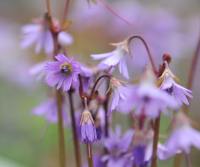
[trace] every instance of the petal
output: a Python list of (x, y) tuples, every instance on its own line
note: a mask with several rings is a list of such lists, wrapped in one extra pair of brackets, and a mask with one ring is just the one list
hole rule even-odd
[(62, 46), (66, 46), (72, 44), (73, 43), (73, 39), (71, 35), (69, 33), (65, 32), (60, 32), (58, 35), (58, 41)]

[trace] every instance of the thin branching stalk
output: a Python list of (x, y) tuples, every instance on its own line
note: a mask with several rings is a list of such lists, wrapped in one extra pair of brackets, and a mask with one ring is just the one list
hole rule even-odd
[(51, 16), (51, 9), (50, 0), (46, 0), (46, 8), (48, 16)]
[(154, 134), (153, 143), (153, 147), (152, 160), (151, 167), (157, 167), (157, 148), (159, 139), (159, 135), (160, 123), (160, 114), (158, 118), (156, 118), (154, 125)]
[(60, 167), (66, 167), (66, 161), (65, 156), (66, 158), (65, 151), (65, 145), (64, 130), (63, 120), (62, 113), (62, 109), (63, 97), (61, 92), (60, 91), (56, 91), (57, 108), (58, 123), (58, 127), (59, 141), (59, 155), (60, 163)]
[(74, 103), (73, 98), (73, 90), (69, 90), (68, 92), (70, 107), (70, 113), (71, 117), (72, 129), (73, 137), (74, 147), (75, 153), (76, 165), (77, 167), (81, 167), (81, 160), (80, 147), (77, 133), (77, 129), (75, 117)]

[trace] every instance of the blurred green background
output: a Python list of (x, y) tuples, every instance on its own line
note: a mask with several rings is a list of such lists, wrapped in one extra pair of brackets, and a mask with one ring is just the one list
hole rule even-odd
[[(28, 70), (34, 62), (38, 61), (39, 57), (34, 55), (33, 50), (23, 50), (20, 48), (21, 32), (21, 26), (30, 22), (32, 18), (41, 16), (45, 11), (45, 2), (41, 0), (0, 0), (0, 167), (54, 167), (58, 166), (57, 129), (56, 125), (50, 125), (41, 118), (36, 117), (31, 114), (31, 110), (46, 98), (46, 88), (40, 83), (31, 78), (28, 74)], [(84, 54), (80, 59), (87, 60), (89, 54), (96, 51), (101, 52), (108, 50), (108, 42), (112, 39), (120, 39), (117, 37), (106, 37), (102, 28), (97, 25), (93, 25), (91, 21), (90, 25), (83, 30), (76, 27), (70, 30), (74, 36), (76, 42), (70, 50), (71, 53), (80, 54)], [(182, 18), (196, 18), (200, 21), (200, 0), (194, 0), (139, 0), (135, 1), (149, 10), (155, 10), (161, 8), (173, 13)], [(186, 84), (189, 66), (195, 48), (195, 44), (180, 58), (173, 62), (176, 73), (181, 79), (184, 85)], [(191, 112), (191, 116), (198, 124), (200, 117), (199, 105), (200, 99), (200, 76), (197, 72), (194, 85), (194, 98), (192, 102)], [(70, 167), (73, 167), (74, 158), (73, 153), (72, 137), (69, 129), (66, 129), (66, 140), (67, 160)], [(52, 0), (53, 13), (60, 18), (62, 14), (64, 0)], [(193, 167), (200, 167), (200, 153), (194, 149), (192, 156)], [(162, 132), (166, 132), (169, 120), (162, 120)], [(76, 0), (71, 6), (71, 13), (76, 5), (80, 3), (87, 6), (82, 0)], [(116, 16), (104, 11), (105, 17), (112, 19)], [(118, 117), (117, 121), (127, 127), (124, 122), (125, 117)], [(161, 162), (161, 167), (169, 167), (171, 162)], [(107, 1), (114, 4), (117, 0)], [(95, 18), (91, 15), (88, 19), (92, 20)], [(126, 0), (126, 3), (135, 0)], [(76, 12), (81, 16), (81, 11)], [(187, 41), (184, 41), (185, 45), (188, 45)], [(121, 0), (122, 5), (125, 0)], [(200, 67), (198, 67), (198, 72), (200, 71)]]

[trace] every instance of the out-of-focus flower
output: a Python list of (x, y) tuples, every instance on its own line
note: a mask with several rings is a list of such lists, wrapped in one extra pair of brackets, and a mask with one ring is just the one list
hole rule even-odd
[[(33, 22), (33, 23), (23, 26), (22, 29), (23, 38), (21, 43), (21, 47), (23, 48), (27, 48), (33, 45), (35, 45), (35, 52), (38, 54), (43, 48), (45, 52), (48, 55), (52, 54), (54, 49), (54, 42), (53, 35), (51, 31), (50, 23), (49, 23), (47, 18), (45, 16), (44, 18), (36, 19)], [(61, 46), (65, 46), (69, 45), (73, 43), (73, 39), (71, 35), (68, 33), (63, 31), (60, 26), (57, 20), (56, 19), (52, 19), (54, 30), (58, 35), (58, 42)]]
[(131, 87), (127, 86), (129, 85), (124, 85), (122, 82), (117, 79), (113, 77), (112, 77), (110, 81), (110, 88), (112, 92), (111, 95), (109, 103), (109, 112), (111, 112), (117, 108), (119, 106), (120, 102), (126, 100), (126, 99), (128, 96), (130, 92)]
[(131, 130), (126, 132), (122, 137), (121, 134), (121, 130), (118, 126), (115, 131), (115, 133), (111, 132), (109, 138), (106, 138), (104, 142), (104, 145), (108, 151), (108, 154), (103, 156), (102, 159), (105, 163), (106, 162), (108, 167), (114, 167), (112, 166), (119, 167), (125, 166), (127, 167), (131, 167), (132, 165), (132, 160), (130, 155), (128, 152), (129, 147), (131, 143), (133, 136), (134, 133)]
[(111, 45), (116, 46), (116, 49), (113, 51), (108, 53), (100, 54), (95, 54), (91, 55), (92, 58), (96, 60), (100, 60), (103, 59), (101, 63), (100, 62), (99, 66), (105, 67), (103, 66), (114, 67), (118, 65), (119, 71), (126, 79), (129, 79), (128, 67), (127, 66), (129, 59), (131, 56), (129, 52), (128, 45), (128, 41), (126, 40), (119, 43), (115, 43)]
[(97, 140), (97, 136), (96, 129), (93, 118), (89, 110), (87, 109), (85, 109), (82, 114), (81, 117), (80, 123), (81, 137), (82, 142), (87, 143), (92, 143), (96, 141)]
[(173, 124), (173, 129), (171, 134), (167, 141), (166, 141), (164, 145), (167, 149), (167, 151), (163, 152), (163, 159), (167, 159), (176, 154), (178, 153), (176, 152), (182, 152), (188, 154), (189, 154), (192, 146), (196, 147), (196, 148), (200, 149), (200, 132), (196, 130), (191, 127), (189, 118), (183, 113), (181, 112), (179, 112), (175, 117)]
[(78, 63), (74, 60), (71, 58), (67, 57), (63, 54), (60, 54), (56, 56), (56, 61), (50, 62), (47, 63), (45, 67), (46, 73), (46, 81), (48, 85), (52, 87), (56, 87), (58, 89), (62, 88), (64, 92), (65, 91), (68, 91), (71, 87), (72, 86), (75, 88), (77, 88), (79, 84), (78, 78), (78, 74), (80, 74), (80, 68), (79, 63)]
[(155, 80), (155, 78), (153, 74), (150, 74), (151, 72), (146, 76), (144, 78), (138, 86), (135, 86), (134, 90), (132, 90), (132, 95), (128, 98), (131, 98), (128, 100), (123, 104), (124, 110), (130, 110), (134, 108), (135, 110), (135, 114), (138, 115), (144, 115), (151, 118), (155, 118), (159, 116), (160, 112), (166, 112), (164, 111), (168, 108), (176, 109), (178, 106), (176, 100), (171, 96), (167, 93), (163, 91), (156, 87)]
[[(38, 106), (34, 108), (32, 112), (34, 115), (44, 117), (44, 119), (48, 121), (50, 123), (57, 123), (58, 119), (57, 112), (57, 108), (56, 99), (52, 98), (51, 98), (49, 99), (48, 99), (42, 103)], [(62, 107), (62, 114), (64, 122), (65, 125), (69, 124), (69, 120), (68, 119), (67, 114), (64, 109), (64, 107)]]
[(30, 75), (35, 76), (37, 80), (40, 80), (44, 78), (45, 76), (44, 68), (47, 62), (45, 61), (43, 62), (39, 62), (41, 63), (35, 64), (35, 65), (31, 67), (29, 71)]
[(188, 101), (187, 97), (192, 98), (192, 91), (185, 88), (177, 83), (176, 82), (176, 77), (171, 71), (166, 61), (165, 63), (165, 69), (163, 73), (160, 77), (159, 79), (161, 84), (160, 88), (163, 90), (164, 90), (171, 95), (176, 99), (179, 105), (182, 105), (183, 103), (187, 105), (189, 105), (189, 101)]

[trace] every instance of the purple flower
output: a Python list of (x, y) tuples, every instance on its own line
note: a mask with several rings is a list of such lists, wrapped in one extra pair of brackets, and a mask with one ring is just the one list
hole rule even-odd
[(80, 68), (78, 63), (71, 58), (67, 57), (63, 54), (60, 54), (55, 57), (56, 59), (56, 61), (46, 63), (46, 81), (48, 85), (52, 87), (56, 87), (58, 89), (62, 88), (63, 90), (64, 91), (68, 91), (71, 87), (72, 86), (75, 88), (77, 88), (79, 84), (78, 77), (79, 72), (80, 74)]
[(117, 108), (122, 101), (126, 100), (130, 92), (131, 87), (127, 86), (129, 85), (124, 85), (123, 83), (116, 79), (117, 78), (112, 77), (110, 81), (110, 86), (112, 90), (112, 91), (109, 103), (109, 112), (111, 112)]
[(160, 88), (163, 90), (164, 90), (175, 98), (180, 106), (184, 103), (184, 104), (189, 105), (189, 101), (188, 101), (187, 97), (192, 98), (192, 91), (187, 89), (180, 85), (175, 82), (176, 77), (173, 74), (169, 68), (167, 62), (166, 64), (165, 62), (166, 66), (165, 70), (159, 79), (161, 80), (161, 84)]
[(125, 166), (127, 167), (131, 167), (132, 165), (132, 161), (131, 156), (128, 152), (129, 147), (131, 143), (133, 136), (133, 131), (127, 131), (122, 137), (121, 135), (121, 131), (119, 127), (117, 127), (115, 131), (115, 133), (111, 132), (109, 138), (106, 138), (104, 142), (104, 145), (107, 150), (108, 150), (108, 154), (103, 156), (102, 159), (103, 161), (107, 163), (107, 167), (114, 167), (112, 166), (119, 167)]
[[(35, 52), (38, 54), (43, 48), (45, 52), (48, 55), (52, 54), (54, 49), (54, 41), (52, 33), (49, 26), (48, 20), (45, 17), (41, 19), (37, 19), (31, 24), (26, 25), (22, 27), (22, 31), (23, 37), (21, 44), (22, 48), (25, 48), (35, 45)], [(55, 19), (53, 19), (53, 23), (55, 31), (58, 33), (58, 42), (61, 46), (65, 46), (69, 45), (73, 43), (73, 39), (71, 35), (69, 33), (62, 31), (60, 26), (57, 20)]]
[[(57, 109), (56, 100), (52, 98), (49, 99), (42, 103), (40, 105), (33, 109), (32, 113), (35, 115), (43, 117), (50, 123), (57, 123), (58, 119), (57, 114)], [(66, 125), (68, 122), (69, 124), (68, 116), (67, 118), (67, 114), (64, 110), (64, 106), (63, 108), (63, 112), (62, 110), (64, 123)]]
[(97, 140), (97, 136), (96, 129), (93, 118), (89, 110), (84, 110), (82, 114), (80, 122), (81, 138), (82, 142), (87, 143), (92, 143), (96, 141)]
[(163, 159), (167, 159), (173, 156), (179, 152), (183, 152), (187, 154), (189, 154), (192, 146), (196, 147), (196, 148), (200, 149), (200, 132), (194, 129), (190, 126), (190, 121), (188, 117), (184, 114), (180, 112), (176, 115), (175, 120), (173, 126), (173, 130), (170, 136), (164, 145), (167, 149), (167, 151), (163, 152)]
[(50, 54), (53, 52), (54, 46), (53, 37), (51, 32), (49, 28), (46, 20), (44, 19), (39, 19), (34, 22), (34, 23), (23, 26), (22, 31), (23, 35), (23, 39), (21, 44), (22, 48), (26, 48), (31, 46), (34, 45), (35, 45), (35, 52), (38, 53), (39, 53), (43, 48), (46, 54)]
[(129, 57), (131, 57), (129, 53), (128, 47), (127, 40), (124, 41), (119, 43), (111, 44), (117, 48), (113, 51), (108, 53), (101, 54), (97, 54), (91, 55), (92, 58), (96, 60), (98, 60), (103, 59), (101, 63), (100, 62), (99, 66), (105, 67), (103, 66), (114, 67), (118, 65), (119, 71), (126, 79), (129, 79), (129, 76), (127, 64), (129, 60)]

